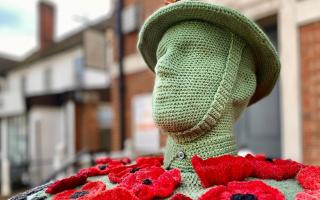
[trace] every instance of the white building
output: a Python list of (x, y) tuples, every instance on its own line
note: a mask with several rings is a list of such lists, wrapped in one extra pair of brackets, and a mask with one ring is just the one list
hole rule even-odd
[[(96, 151), (101, 150), (108, 150), (108, 118), (110, 114), (108, 89), (110, 80), (106, 68), (107, 45), (105, 36), (105, 32), (111, 24), (111, 19), (104, 19), (86, 29), (73, 34), (59, 41), (54, 41), (54, 6), (44, 2), (39, 2), (39, 42), (40, 47), (21, 62), (10, 64), (12, 66), (0, 66), (1, 74), (0, 85), (1, 89), (0, 93), (1, 145), (1, 177), (2, 195), (10, 194), (11, 185), (17, 185), (17, 183), (25, 182), (33, 185), (38, 184), (48, 178), (53, 171), (59, 169), (67, 161), (73, 159), (77, 152), (84, 150)], [(14, 184), (9, 182), (17, 182)]]

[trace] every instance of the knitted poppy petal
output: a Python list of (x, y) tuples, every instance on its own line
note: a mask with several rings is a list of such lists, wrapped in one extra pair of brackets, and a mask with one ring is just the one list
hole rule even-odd
[(138, 157), (136, 160), (137, 165), (146, 165), (155, 166), (159, 166), (163, 165), (163, 156), (156, 156), (154, 157)]
[(230, 200), (230, 197), (233, 195), (228, 191), (226, 186), (220, 185), (222, 186), (217, 186), (211, 189), (201, 196), (198, 200)]
[(64, 191), (57, 194), (53, 197), (53, 200), (67, 200), (72, 199), (83, 200), (90, 199), (90, 198), (95, 196), (106, 189), (106, 187), (104, 183), (100, 181), (95, 181), (93, 182), (89, 182), (87, 183), (78, 190), (73, 189)]
[(180, 194), (176, 194), (169, 200), (193, 200), (191, 198), (179, 193)]
[(70, 197), (77, 191), (74, 189), (70, 189), (72, 190), (66, 190), (55, 195), (52, 199), (53, 200), (66, 200), (70, 199)]
[(99, 164), (97, 165), (92, 167), (86, 168), (79, 170), (78, 174), (83, 174), (87, 176), (87, 177), (98, 176), (104, 175), (108, 174), (111, 168), (116, 167), (114, 166), (109, 167), (108, 164)]
[(82, 185), (86, 182), (87, 178), (87, 176), (83, 174), (77, 174), (77, 175), (62, 179), (55, 182), (48, 187), (45, 191), (46, 193), (51, 194), (55, 194), (62, 191), (75, 188), (76, 187)]
[(85, 190), (90, 192), (91, 193), (95, 193), (100, 192), (106, 189), (106, 185), (101, 181), (91, 181), (93, 182), (89, 182), (84, 185), (81, 189), (81, 190)]
[(254, 169), (253, 175), (252, 176), (257, 178), (266, 179), (274, 179), (278, 181), (293, 178), (296, 176), (299, 171), (303, 166), (303, 165), (297, 162), (291, 160), (275, 159), (269, 159), (262, 155), (255, 156), (248, 154), (245, 158), (250, 162)]
[(302, 192), (300, 192), (296, 195), (295, 200), (319, 200), (320, 198), (320, 190), (306, 190)]
[(297, 179), (301, 185), (304, 189), (319, 190), (320, 190), (320, 167), (310, 166), (303, 169), (298, 173), (297, 178)]
[(248, 181), (246, 182), (230, 182), (227, 186), (223, 186), (223, 185), (212, 188), (199, 198), (199, 200), (231, 200), (246, 199), (269, 200), (285, 200), (285, 198), (283, 194), (278, 190), (267, 185), (261, 181)]
[(231, 181), (239, 181), (243, 180), (251, 175), (253, 171), (253, 169), (249, 162), (245, 158), (238, 156), (227, 155), (211, 158), (204, 160), (199, 157), (200, 156), (195, 155), (192, 159), (192, 165), (200, 179), (201, 183), (203, 187), (207, 188), (214, 185), (225, 185)]
[(127, 165), (125, 164), (130, 164), (131, 163), (131, 159), (127, 157), (123, 157), (125, 158), (121, 158), (120, 160), (123, 164)]
[(121, 187), (115, 187), (117, 188), (112, 188), (114, 189), (104, 191), (92, 198), (90, 199), (93, 200), (139, 200), (131, 191), (125, 188)]
[(164, 173), (155, 181), (154, 186), (154, 187), (157, 191), (156, 193), (157, 197), (165, 198), (166, 197), (170, 196), (176, 187), (176, 186), (180, 184), (181, 180), (180, 171), (177, 169), (173, 169)]
[(122, 166), (116, 167), (110, 170), (110, 173), (108, 175), (109, 180), (113, 183), (118, 183), (122, 182), (123, 179), (127, 176), (131, 174), (135, 173), (145, 167), (143, 166), (139, 166), (136, 164), (134, 165), (126, 166)]

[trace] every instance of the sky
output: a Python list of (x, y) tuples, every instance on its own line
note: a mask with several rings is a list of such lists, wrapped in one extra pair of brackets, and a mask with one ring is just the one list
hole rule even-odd
[[(20, 59), (27, 55), (31, 51), (37, 47), (38, 40), (37, 35), (38, 27), (38, 23), (37, 14), (38, 16), (37, 5), (40, 0), (0, 0), (0, 54), (10, 57)], [(55, 39), (58, 40), (65, 37), (69, 34), (82, 28), (85, 26), (85, 21), (93, 22), (109, 15), (111, 8), (111, 0), (46, 0), (53, 3), (56, 5), (56, 25)]]

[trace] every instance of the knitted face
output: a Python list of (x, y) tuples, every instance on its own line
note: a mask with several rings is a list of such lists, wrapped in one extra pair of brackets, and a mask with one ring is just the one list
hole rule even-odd
[[(202, 120), (212, 105), (215, 96), (221, 86), (222, 81), (224, 77), (229, 51), (230, 44), (232, 41), (231, 33), (218, 27), (203, 22), (193, 21), (187, 21), (179, 24), (170, 28), (163, 37), (157, 49), (157, 64), (155, 68), (156, 78), (153, 93), (153, 117), (157, 125), (164, 130), (170, 132), (179, 132), (189, 129), (193, 127)], [(256, 87), (256, 83), (253, 58), (248, 48), (244, 47), (243, 52), (239, 52), (242, 56), (238, 72), (237, 66), (229, 72), (232, 73), (237, 73), (235, 82), (231, 96), (227, 101), (234, 106), (235, 118), (237, 118), (241, 112), (246, 106)]]

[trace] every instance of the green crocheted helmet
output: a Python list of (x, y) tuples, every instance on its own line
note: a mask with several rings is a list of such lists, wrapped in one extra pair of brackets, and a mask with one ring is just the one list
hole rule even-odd
[(145, 61), (153, 71), (157, 61), (156, 52), (160, 41), (168, 29), (173, 26), (184, 21), (197, 20), (207, 22), (225, 29), (229, 30), (246, 41), (254, 53), (256, 66), (257, 86), (255, 92), (250, 100), (249, 105), (253, 104), (269, 94), (272, 90), (278, 78), (280, 70), (280, 64), (278, 56), (273, 46), (266, 35), (263, 32), (256, 24), (240, 13), (232, 9), (195, 0), (186, 0), (171, 4), (160, 9), (148, 18), (141, 29), (138, 43), (138, 47)]

